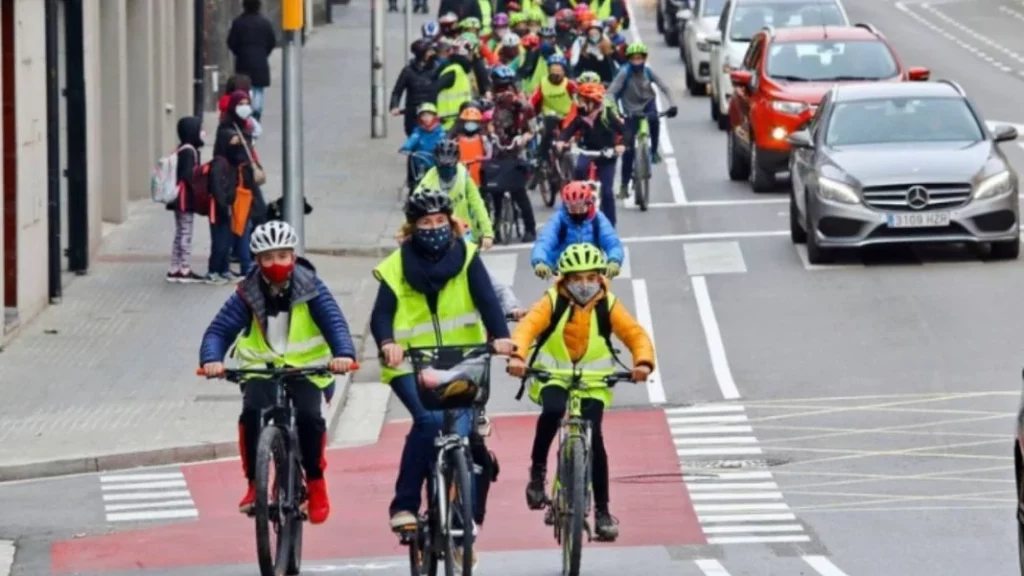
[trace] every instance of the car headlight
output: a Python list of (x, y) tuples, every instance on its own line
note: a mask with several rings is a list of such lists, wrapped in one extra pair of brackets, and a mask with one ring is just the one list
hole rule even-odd
[(696, 47), (698, 51), (705, 52), (710, 52), (710, 45), (707, 41), (707, 36), (704, 34), (698, 33), (695, 38), (696, 42)]
[(804, 103), (791, 101), (775, 100), (771, 102), (771, 106), (774, 111), (791, 115), (798, 115), (805, 111), (808, 106)]
[(1001, 197), (1011, 193), (1013, 190), (1013, 184), (1010, 171), (1008, 170), (991, 176), (982, 181), (975, 189), (973, 195), (974, 199), (981, 199)]
[(841, 182), (826, 178), (821, 177), (818, 181), (817, 193), (820, 198), (833, 201), (850, 204), (856, 204), (860, 202), (859, 197), (850, 185)]

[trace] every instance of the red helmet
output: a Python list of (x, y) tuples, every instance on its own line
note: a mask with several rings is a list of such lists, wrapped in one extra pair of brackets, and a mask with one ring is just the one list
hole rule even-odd
[(539, 48), (541, 43), (541, 39), (538, 35), (533, 33), (529, 33), (522, 37), (521, 44), (525, 49), (529, 50), (533, 50)]
[(561, 199), (564, 204), (584, 204), (591, 205), (594, 201), (594, 190), (588, 183), (581, 181), (573, 181), (565, 185), (561, 191)]

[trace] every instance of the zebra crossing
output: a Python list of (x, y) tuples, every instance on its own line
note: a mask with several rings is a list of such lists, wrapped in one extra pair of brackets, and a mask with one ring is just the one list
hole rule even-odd
[[(807, 567), (809, 567), (817, 574), (821, 576), (848, 576), (825, 556), (813, 555), (805, 555), (799, 557), (800, 562)], [(718, 559), (698, 559), (694, 561), (696, 566), (704, 576), (731, 576), (732, 573)], [(801, 566), (798, 573), (803, 574), (808, 574), (803, 566)], [(767, 573), (776, 573), (774, 572), (764, 572)]]
[(743, 406), (735, 404), (719, 404), (664, 409), (680, 463), (681, 470), (695, 511), (708, 543), (716, 545), (745, 544), (803, 543), (812, 541), (804, 526), (790, 509), (770, 472), (766, 470), (747, 470), (752, 462), (758, 464), (756, 457), (763, 454)]
[(132, 522), (194, 518), (198, 517), (198, 511), (194, 503), (183, 474), (180, 470), (169, 472), (132, 473), (105, 475), (99, 477), (107, 522)]

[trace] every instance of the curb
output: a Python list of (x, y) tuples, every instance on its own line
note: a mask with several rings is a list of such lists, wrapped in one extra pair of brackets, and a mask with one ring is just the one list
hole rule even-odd
[(367, 246), (363, 247), (355, 246), (350, 247), (323, 248), (309, 247), (305, 248), (305, 253), (324, 256), (335, 257), (368, 257), (383, 258), (388, 256), (397, 249), (397, 246)]

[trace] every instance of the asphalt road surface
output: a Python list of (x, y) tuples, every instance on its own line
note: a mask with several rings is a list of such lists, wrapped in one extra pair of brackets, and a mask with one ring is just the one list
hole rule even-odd
[[(1024, 263), (986, 262), (964, 249), (873, 251), (831, 267), (812, 267), (788, 239), (785, 191), (755, 196), (746, 184), (727, 181), (724, 135), (710, 122), (707, 99), (686, 96), (682, 64), (656, 33), (650, 4), (635, 3), (638, 34), (652, 47), (651, 64), (672, 83), (681, 114), (667, 123), (666, 162), (655, 170), (651, 211), (624, 210), (618, 227), (629, 248), (628, 272), (614, 282), (616, 293), (654, 333), (660, 368), (650, 385), (621, 387), (606, 426), (612, 465), (612, 505), (624, 535), (618, 544), (586, 547), (584, 574), (885, 576), (1008, 575), (1017, 573), (1011, 445), (1019, 391), (1021, 307), (1017, 304), (1024, 279)], [(251, 524), (232, 510), (241, 488), (237, 461), (2, 485), (3, 537), (19, 541), (14, 574), (181, 574), (240, 575), (254, 573)], [(1017, 97), (1024, 85), (1024, 1), (918, 3), (860, 0), (846, 4), (854, 21), (870, 21), (886, 33), (906, 65), (921, 65), (961, 83), (989, 120), (1024, 124)], [(386, 511), (406, 424), (401, 407), (393, 402), (378, 445), (332, 452), (329, 476), (335, 508), (328, 526), (307, 530), (307, 573), (387, 575), (407, 574), (399, 548), (385, 528)], [(482, 533), (480, 574), (557, 574), (560, 560), (549, 533), (521, 502), (535, 407), (513, 400), (516, 383), (500, 378), (490, 409), (497, 416), (492, 443), (504, 465)], [(489, 265), (527, 302), (538, 298), (546, 286), (530, 274), (527, 249), (514, 247), (487, 255)], [(1024, 148), (1009, 142), (1004, 148), (1018, 170), (1024, 168)], [(165, 503), (160, 509), (136, 505), (147, 500)]]

